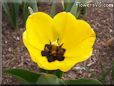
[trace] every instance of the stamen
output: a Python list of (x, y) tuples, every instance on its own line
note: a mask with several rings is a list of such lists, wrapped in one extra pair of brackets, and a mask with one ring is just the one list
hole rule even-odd
[(58, 57), (58, 56), (55, 58), (59, 61), (63, 61), (64, 59), (64, 57)]
[(49, 53), (45, 51), (41, 51), (42, 56), (49, 56)]
[(51, 56), (46, 58), (49, 60), (47, 61), (52, 62), (56, 60), (56, 58)]
[(63, 61), (64, 60), (64, 56), (65, 50), (66, 49), (62, 48), (63, 44), (59, 45), (61, 46), (52, 45), (50, 41), (50, 44), (46, 44), (44, 50), (41, 52), (42, 56), (46, 56), (48, 61), (51, 62), (56, 61), (54, 60)]
[(47, 51), (51, 50), (52, 46), (48, 44), (46, 44), (44, 50), (48, 50)]
[(58, 47), (62, 47), (63, 46), (63, 42), (62, 44)]

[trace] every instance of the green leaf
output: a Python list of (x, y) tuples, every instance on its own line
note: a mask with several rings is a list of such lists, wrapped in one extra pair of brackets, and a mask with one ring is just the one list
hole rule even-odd
[(51, 3), (51, 10), (50, 14), (53, 18), (55, 16), (56, 12), (56, 0), (52, 0)]
[(81, 78), (83, 79), (71, 80), (65, 80), (65, 83), (68, 85), (102, 85), (102, 83), (97, 80), (91, 79), (85, 79)]
[(14, 26), (13, 22), (11, 18), (11, 15), (9, 10), (8, 3), (4, 3), (2, 4), (3, 8), (3, 9), (8, 17), (10, 22), (11, 22), (12, 26)]
[(22, 7), (23, 13), (22, 18), (23, 16), (23, 21), (24, 25), (25, 25), (27, 18), (30, 14), (28, 8), (29, 6), (34, 10), (32, 11), (37, 12), (38, 11), (38, 7), (37, 2), (36, 0), (30, 0), (28, 3), (28, 0), (24, 0), (26, 1), (24, 2)]
[(79, 2), (84, 4), (88, 3), (89, 0), (78, 0)]
[(55, 70), (54, 74), (59, 78), (61, 78), (64, 73), (65, 72), (63, 72), (59, 70)]
[(46, 70), (41, 68), (40, 67), (38, 72), (41, 73), (51, 74), (50, 73), (51, 71), (50, 70)]
[(114, 61), (112, 61), (112, 84), (114, 84)]
[(75, 2), (75, 0), (64, 0), (64, 9), (66, 12), (70, 12), (70, 11), (72, 7)]
[(77, 4), (75, 3), (74, 3), (70, 11), (71, 13), (77, 17), (77, 12), (78, 6), (78, 2)]
[(26, 83), (32, 84), (36, 83), (41, 74), (38, 74), (27, 70), (19, 69), (7, 69), (9, 70), (5, 70), (4, 72), (14, 76), (15, 77)]
[(38, 12), (38, 9), (37, 0), (31, 0), (30, 6), (31, 6), (34, 12)]
[(10, 23), (13, 28), (13, 29), (17, 29), (18, 27), (18, 17), (19, 7), (20, 3), (9, 3), (5, 2), (4, 4), (3, 2), (3, 8), (8, 18)]
[(45, 75), (41, 75), (38, 80), (37, 83), (37, 84), (42, 85), (62, 85), (60, 84), (65, 85), (65, 84), (61, 79), (57, 78), (57, 76), (50, 74), (43, 74)]
[(23, 3), (23, 4), (22, 8), (23, 6), (22, 10), (23, 8), (23, 12), (22, 16), (24, 25), (25, 25), (27, 17), (29, 16), (29, 13), (28, 8), (29, 4), (27, 3)]
[[(83, 18), (81, 17), (85, 16), (86, 12), (87, 12), (87, 8), (86, 5), (88, 1), (89, 0), (76, 0), (74, 4), (72, 6), (70, 10), (71, 13), (77, 17), (75, 18)], [(81, 3), (81, 7), (80, 5)]]
[(61, 78), (64, 73), (65, 72), (63, 72), (59, 70), (49, 70), (39, 69), (39, 72), (43, 73), (52, 74), (56, 75), (58, 78)]
[(12, 15), (13, 22), (15, 26), (15, 29), (18, 29), (18, 20), (19, 8), (19, 3), (12, 3), (11, 15)]

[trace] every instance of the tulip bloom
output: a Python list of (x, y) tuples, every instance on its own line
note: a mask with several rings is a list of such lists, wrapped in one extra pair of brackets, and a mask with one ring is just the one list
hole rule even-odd
[(23, 34), (23, 40), (24, 44), (28, 50), (30, 54), (32, 60), (36, 63), (37, 63), (40, 68), (48, 70), (55, 70), (59, 69), (64, 72), (65, 72), (71, 69), (75, 64), (83, 61), (87, 59), (91, 56), (93, 48), (93, 45), (95, 41), (96, 36), (93, 30), (87, 22), (83, 20), (76, 19), (75, 16), (68, 12), (61, 12), (57, 14), (56, 14), (54, 18), (51, 18), (48, 14), (41, 12), (38, 12), (31, 14), (28, 18), (26, 22), (26, 29), (24, 33)]

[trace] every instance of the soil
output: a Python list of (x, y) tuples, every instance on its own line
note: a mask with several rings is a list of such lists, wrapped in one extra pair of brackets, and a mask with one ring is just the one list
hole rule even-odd
[[(107, 46), (106, 41), (113, 37), (114, 37), (113, 26), (113, 8), (111, 7), (89, 7), (87, 13), (87, 14), (84, 18), (91, 26), (94, 30), (96, 33), (97, 38), (94, 46), (94, 50), (92, 56), (87, 60), (81, 63), (76, 64), (76, 66), (72, 68), (73, 69), (67, 72), (63, 75), (62, 79), (66, 80), (67, 79), (87, 78), (90, 78), (99, 79), (104, 73), (105, 72), (111, 68), (112, 64), (112, 60), (114, 60), (114, 52), (111, 48)], [(27, 50), (23, 44), (22, 37), (22, 33), (23, 33), (25, 29), (23, 25), (21, 15), (19, 18), (19, 27), (16, 31), (12, 30), (12, 29), (9, 22), (8, 22), (7, 18), (4, 14), (4, 12), (3, 11), (3, 15), (2, 31), (2, 64), (3, 70), (9, 68), (21, 68), (33, 71), (38, 71), (38, 67), (37, 66), (30, 58), (29, 54)], [(19, 84), (19, 83), (14, 77), (4, 74), (3, 75), (2, 84)], [(40, 5), (39, 6), (39, 11), (43, 11), (47, 13), (49, 13), (49, 8), (48, 8), (50, 4), (42, 4)], [(104, 82), (106, 84), (111, 84), (112, 80), (111, 73), (109, 73)], [(58, 12), (60, 11), (59, 9)]]

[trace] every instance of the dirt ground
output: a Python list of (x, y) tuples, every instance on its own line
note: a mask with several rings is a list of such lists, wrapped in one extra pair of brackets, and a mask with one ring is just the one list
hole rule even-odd
[[(87, 60), (81, 63), (77, 64), (74, 68), (63, 75), (62, 79), (69, 79), (86, 78), (92, 78), (96, 79), (100, 78), (101, 75), (103, 75), (104, 71), (108, 70), (111, 68), (112, 64), (112, 59), (114, 59), (114, 51), (110, 49), (110, 48), (106, 46), (106, 41), (114, 36), (113, 27), (113, 8), (111, 7), (102, 7), (98, 8), (94, 7), (89, 7), (87, 13), (87, 14), (84, 19), (88, 21), (96, 33), (97, 38), (94, 46), (94, 50), (92, 56)], [(2, 62), (3, 70), (7, 68), (21, 68), (33, 71), (38, 71), (38, 68), (36, 64), (31, 61), (29, 54), (27, 50), (23, 44), (22, 39), (22, 34), (24, 30), (25, 30), (23, 25), (22, 24), (21, 15), (20, 18), (19, 23), (19, 27), (17, 31), (13, 31), (8, 21), (7, 22), (7, 17), (6, 17), (3, 12), (3, 16), (2, 37)], [(20, 83), (13, 77), (13, 79), (11, 76), (3, 74), (3, 77), (2, 84), (16, 84)], [(105, 82), (104, 83), (110, 84), (112, 80), (111, 74), (110, 73), (107, 77)], [(43, 5), (40, 5), (40, 6), (39, 10), (42, 11), (48, 12), (48, 10), (49, 8), (44, 7), (43, 11), (42, 9)], [(80, 68), (82, 69), (79, 69)]]

